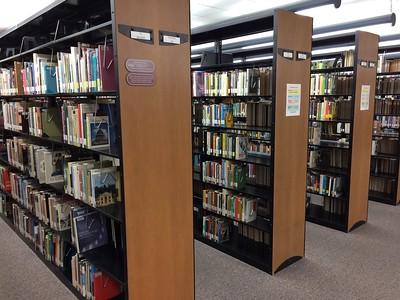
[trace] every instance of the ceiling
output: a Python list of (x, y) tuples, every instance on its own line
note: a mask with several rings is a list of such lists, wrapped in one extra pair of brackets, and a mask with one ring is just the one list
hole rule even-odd
[[(287, 0), (190, 0), (191, 6), (191, 26), (194, 28), (213, 24), (235, 18), (239, 16), (290, 4), (299, 1)], [(316, 8), (299, 12), (298, 13), (314, 17), (314, 27), (318, 27), (326, 25), (351, 21), (390, 13), (392, 11), (398, 14), (398, 18), (400, 18), (400, 0), (342, 0), (342, 5), (339, 9), (335, 9), (333, 5)], [(26, 19), (50, 4), (56, 0), (0, 0), (2, 9), (0, 11), (0, 32)], [(400, 33), (400, 21), (393, 27), (386, 25), (375, 26), (363, 29), (382, 35), (386, 35), (396, 33)]]

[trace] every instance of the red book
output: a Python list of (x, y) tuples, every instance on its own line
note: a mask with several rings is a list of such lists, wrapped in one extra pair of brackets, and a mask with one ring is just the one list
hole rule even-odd
[(116, 86), (114, 66), (114, 58), (113, 49), (110, 45), (105, 47), (102, 45), (98, 46), (99, 53), (100, 79), (101, 81), (102, 91), (113, 91), (117, 90)]
[(121, 285), (111, 278), (106, 274), (102, 272), (96, 272), (94, 276), (93, 291), (94, 289), (94, 298), (97, 300), (106, 300), (111, 299), (121, 294)]

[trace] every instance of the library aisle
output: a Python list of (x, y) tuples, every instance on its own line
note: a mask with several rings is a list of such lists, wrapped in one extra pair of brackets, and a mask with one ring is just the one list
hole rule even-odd
[[(196, 300), (222, 299), (249, 299), (250, 294), (252, 299), (396, 299), (400, 294), (400, 287), (397, 281), (400, 264), (398, 257), (400, 233), (397, 229), (400, 225), (400, 207), (393, 207), (370, 201), (368, 223), (357, 229), (350, 235), (345, 235), (341, 232), (313, 224), (307, 223), (306, 258), (272, 276), (266, 276), (264, 272), (239, 261), (199, 242), (195, 241), (196, 251)], [(1, 298), (10, 300), (25, 299), (28, 292), (31, 300), (63, 299), (76, 299), (65, 287), (12, 231), (4, 222), (0, 219), (0, 240), (8, 242), (0, 244), (0, 284)], [(20, 263), (21, 256), (30, 263)]]
[(307, 222), (305, 258), (292, 265), (273, 276), (267, 276), (261, 271), (224, 254), (201, 243), (196, 243), (196, 300), (223, 299), (351, 299), (399, 299), (400, 289), (398, 282), (398, 270), (400, 270), (399, 250), (400, 240), (400, 207), (392, 207), (382, 204), (369, 202), (369, 219), (365, 225), (357, 229), (350, 235), (346, 235), (341, 232)]

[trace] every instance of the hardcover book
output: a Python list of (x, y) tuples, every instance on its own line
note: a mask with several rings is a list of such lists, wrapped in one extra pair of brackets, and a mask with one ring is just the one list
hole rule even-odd
[(83, 253), (96, 248), (106, 245), (108, 242), (108, 236), (106, 222), (105, 217), (97, 212), (93, 211), (79, 217), (74, 218), (74, 223), (76, 230), (76, 237), (75, 235), (77, 249), (78, 253)]

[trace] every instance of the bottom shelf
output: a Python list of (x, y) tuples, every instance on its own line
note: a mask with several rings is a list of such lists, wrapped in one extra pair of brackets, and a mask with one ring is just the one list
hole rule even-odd
[(306, 211), (306, 220), (313, 223), (334, 229), (342, 231), (347, 232), (347, 221), (345, 217), (346, 216), (342, 216), (335, 214), (330, 213), (325, 211), (322, 206), (321, 206), (310, 204)]
[(267, 259), (267, 257), (271, 255), (269, 252), (266, 258), (265, 261), (258, 259), (254, 256), (247, 254), (243, 251), (236, 247), (230, 243), (222, 243), (220, 244), (204, 238), (200, 235), (198, 233), (194, 233), (195, 239), (204, 243), (224, 253), (242, 261), (257, 268), (266, 272), (270, 274), (272, 273), (271, 267), (269, 261), (271, 259)]
[(370, 190), (369, 193), (369, 200), (386, 204), (394, 205), (395, 206), (397, 205), (396, 200), (394, 196), (389, 194)]
[(5, 216), (1, 214), (0, 215), (1, 219), (5, 221), (5, 222), (29, 248), (33, 251), (36, 255), (47, 267), (69, 290), (79, 299), (86, 299), (73, 287), (72, 283), (63, 272), (62, 270), (47, 260), (45, 258), (34, 246), (31, 241), (30, 241), (25, 237), (16, 229), (11, 220), (10, 220)]

